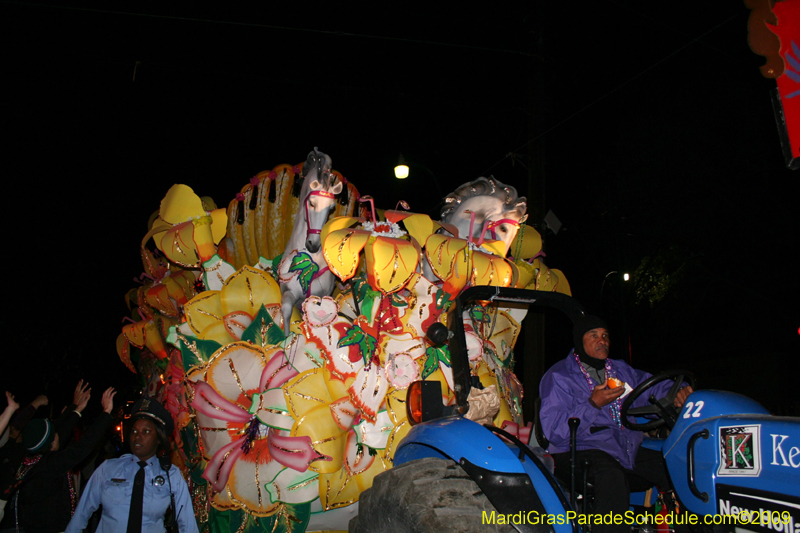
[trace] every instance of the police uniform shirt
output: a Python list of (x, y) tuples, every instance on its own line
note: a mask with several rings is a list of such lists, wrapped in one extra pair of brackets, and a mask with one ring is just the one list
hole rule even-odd
[[(97, 533), (111, 533), (126, 532), (134, 478), (139, 469), (138, 458), (130, 453), (119, 458), (105, 461), (94, 473), (88, 483), (65, 533), (78, 533), (85, 528), (91, 516), (102, 503), (102, 514)], [(176, 467), (170, 468), (168, 480), (167, 472), (162, 469), (156, 456), (146, 461), (145, 473), (142, 526), (142, 533), (160, 533), (165, 531), (164, 518), (170, 504), (170, 484), (175, 497), (175, 509), (179, 531), (183, 533), (198, 533), (198, 528), (194, 515), (187, 484)]]

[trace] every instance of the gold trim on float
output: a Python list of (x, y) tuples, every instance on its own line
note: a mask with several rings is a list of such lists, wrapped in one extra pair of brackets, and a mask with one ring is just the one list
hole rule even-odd
[[(314, 441), (312, 441), (312, 445), (316, 445), (328, 443), (340, 438), (341, 435), (336, 435), (334, 436), (325, 438), (320, 440)], [(319, 453), (315, 448), (315, 452)]]
[(234, 363), (231, 358), (228, 358), (228, 362), (230, 370), (241, 392), (246, 395), (246, 391), (243, 386), (239, 375), (235, 368)]
[[(330, 496), (330, 491), (331, 485), (329, 480), (326, 480), (326, 503), (323, 508), (327, 511), (340, 507), (350, 505), (358, 500), (352, 500), (331, 505), (332, 498)], [(351, 479), (351, 477), (344, 472), (342, 472), (345, 476), (345, 480), (340, 489), (336, 494), (333, 499), (339, 496), (344, 490)]]
[(249, 302), (251, 309), (255, 310), (255, 305), (253, 297), (253, 291), (251, 281), (249, 277), (245, 278), (248, 294)]
[(385, 448), (384, 459), (393, 463), (393, 459), (391, 457), (393, 453), (393, 448), (397, 434), (400, 428), (407, 424), (409, 424), (408, 420), (403, 420), (400, 424), (396, 425), (393, 430), (390, 434), (387, 439), (387, 443)]
[(302, 489), (313, 483), (318, 481), (320, 477), (316, 476), (318, 477), (313, 477), (309, 478), (301, 483), (300, 483), (293, 485), (287, 489), (289, 492)]
[(222, 318), (218, 316), (203, 309), (196, 309), (196, 312), (202, 315), (204, 315), (212, 318), (215, 320), (220, 321), (224, 320)]
[(189, 342), (187, 338), (182, 334), (177, 334), (177, 337), (198, 360), (203, 361), (202, 357), (200, 356), (199, 351), (197, 347), (197, 341)]
[[(230, 451), (226, 452), (220, 464), (220, 466), (217, 470), (217, 475), (215, 479), (215, 483), (217, 483), (218, 482), (220, 478), (220, 474), (226, 462), (227, 461), (232, 450), (228, 450)], [(228, 489), (229, 495), (230, 497), (230, 489)], [(228, 486), (226, 482), (226, 487)]]
[(264, 318), (262, 316), (261, 321), (260, 331), (261, 343), (261, 347), (264, 348), (267, 346), (267, 333), (269, 329)]

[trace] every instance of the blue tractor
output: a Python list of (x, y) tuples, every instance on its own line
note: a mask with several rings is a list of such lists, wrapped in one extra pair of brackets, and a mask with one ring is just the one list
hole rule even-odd
[[(584, 313), (577, 301), (563, 294), (482, 286), (465, 290), (450, 308), (447, 328), (427, 332), (433, 343), (449, 343), (457, 405), (443, 407), (439, 383), (418, 382), (409, 389), (408, 417), (418, 421), (400, 444), (394, 458), (394, 468), (376, 477), (372, 487), (360, 495), (358, 516), (350, 522), (350, 532), (467, 532), (502, 531), (573, 533), (588, 530), (569, 497), (569, 479), (556, 480), (544, 454), (496, 427), (482, 426), (464, 417), (469, 408), (468, 393), (476, 383), (470, 374), (462, 314), (474, 302), (490, 302), (505, 306), (542, 305), (559, 309), (573, 320)], [(662, 451), (680, 506), (696, 518), (688, 530), (721, 532), (745, 530), (767, 533), (800, 533), (800, 418), (773, 416), (757, 402), (736, 393), (708, 390), (694, 391), (680, 412), (672, 407), (672, 398), (650, 398), (650, 407), (629, 409), (634, 400), (665, 379), (684, 380), (688, 373), (677, 370), (654, 375), (631, 392), (621, 410), (627, 427), (648, 431), (662, 424), (671, 430), (666, 438), (645, 438), (645, 445)], [(653, 530), (653, 525), (633, 524), (634, 529)], [(642, 492), (631, 497), (642, 498)]]

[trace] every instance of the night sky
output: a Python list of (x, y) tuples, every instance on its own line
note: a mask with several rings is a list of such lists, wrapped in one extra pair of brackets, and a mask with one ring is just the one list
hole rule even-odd
[[(90, 378), (98, 391), (112, 384), (132, 395), (133, 377), (118, 361), (114, 343), (127, 312), (123, 297), (141, 271), (137, 247), (169, 186), (181, 182), (225, 206), (255, 173), (283, 163), (297, 164), (315, 146), (332, 156), (334, 167), (386, 209), (405, 199), (413, 211), (437, 215), (439, 198), (462, 183), (490, 173), (529, 197), (533, 223), (551, 209), (564, 225), (557, 234), (543, 229), (547, 265), (564, 271), (576, 298), (611, 322), (614, 357), (624, 357), (629, 339), (634, 364), (653, 371), (682, 365), (699, 373), (700, 386), (735, 390), (751, 395), (777, 413), (800, 415), (800, 401), (791, 396), (800, 344), (797, 208), (800, 174), (785, 168), (769, 93), (776, 84), (760, 75), (762, 60), (747, 45), (747, 9), (742, 2), (708, 1), (689, 9), (676, 3), (623, 1), (596, 3), (507, 2), (493, 7), (414, 10), (406, 4), (366, 8), (331, 1), (322, 8), (182, 8), (134, 3), (51, 3), (1, 2), (3, 166), (8, 243), (2, 266), (8, 292), (3, 317), (3, 385), (25, 400), (42, 391), (63, 396), (81, 375)], [(556, 322), (546, 340), (548, 366), (570, 349), (570, 335)], [(396, 181), (391, 171), (400, 153), (412, 164), (410, 179)], [(621, 272), (639, 273), (623, 284)]]

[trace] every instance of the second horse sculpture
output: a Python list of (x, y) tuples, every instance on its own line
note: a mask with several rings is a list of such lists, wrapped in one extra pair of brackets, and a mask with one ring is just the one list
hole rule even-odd
[(331, 171), (331, 158), (315, 148), (308, 156), (302, 170), (303, 184), (300, 193), (300, 204), (291, 235), (284, 250), (278, 270), (280, 287), (282, 295), (281, 308), (284, 321), (284, 332), (288, 335), (291, 325), (291, 318), (294, 307), (301, 303), (309, 296), (326, 296), (332, 293), (335, 281), (324, 259), (320, 238), (321, 230), (335, 206), (336, 196), (342, 191), (343, 185)]

